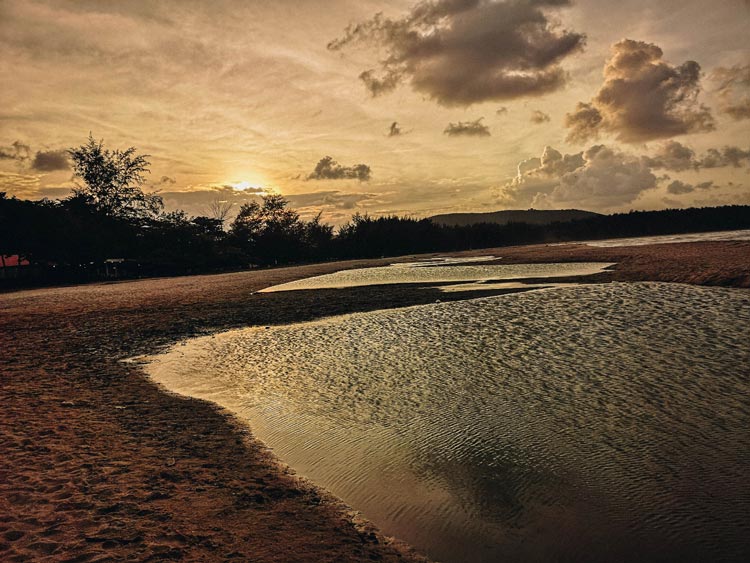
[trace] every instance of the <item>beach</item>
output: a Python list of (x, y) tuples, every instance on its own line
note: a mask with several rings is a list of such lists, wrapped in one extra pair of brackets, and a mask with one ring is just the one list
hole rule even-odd
[[(244, 326), (290, 323), (343, 314), (497, 294), (491, 290), (447, 293), (406, 285), (334, 290), (256, 293), (265, 287), (348, 268), (389, 265), (397, 260), (386, 258), (234, 273), (33, 290), (0, 295), (1, 390), (0, 479), (0, 559), (11, 561), (185, 560), (196, 561), (253, 560), (258, 561), (424, 561), (423, 557), (401, 542), (386, 537), (339, 500), (294, 473), (258, 440), (249, 428), (214, 404), (167, 393), (147, 378), (137, 362), (122, 360), (158, 352), (188, 337)], [(454, 254), (463, 256), (496, 255), (501, 263), (614, 262), (616, 267), (585, 279), (590, 282), (653, 281), (750, 288), (750, 242), (697, 242), (633, 247), (596, 247), (579, 244), (494, 248)]]

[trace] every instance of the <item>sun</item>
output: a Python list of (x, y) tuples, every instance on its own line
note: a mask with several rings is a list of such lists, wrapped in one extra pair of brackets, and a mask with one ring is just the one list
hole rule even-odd
[(263, 190), (263, 187), (252, 182), (246, 181), (240, 181), (238, 182), (229, 184), (232, 188), (239, 191), (243, 191), (251, 188), (255, 190)]

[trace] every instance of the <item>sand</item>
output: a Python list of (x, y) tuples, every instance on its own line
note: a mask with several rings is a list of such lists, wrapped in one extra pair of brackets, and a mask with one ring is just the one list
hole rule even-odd
[[(257, 294), (261, 288), (347, 267), (390, 264), (394, 259), (334, 263), (229, 274), (151, 280), (24, 291), (0, 295), (0, 561), (169, 561), (421, 561), (422, 557), (403, 544), (385, 537), (337, 499), (297, 476), (251, 435), (250, 429), (213, 404), (169, 394), (146, 378), (138, 364), (120, 360), (158, 351), (188, 336), (243, 326), (303, 321), (330, 315), (493, 294), (481, 291), (445, 293), (406, 286)], [(715, 242), (659, 245), (625, 248), (598, 248), (576, 245), (484, 249), (462, 255), (496, 254), (505, 262), (584, 261), (619, 262), (615, 270), (591, 277), (590, 282), (653, 280), (750, 288), (750, 243)]]

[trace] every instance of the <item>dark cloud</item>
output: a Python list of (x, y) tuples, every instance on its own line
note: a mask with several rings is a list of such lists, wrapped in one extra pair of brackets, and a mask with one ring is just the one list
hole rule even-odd
[(750, 149), (746, 150), (733, 146), (726, 146), (720, 149), (710, 148), (702, 156), (698, 156), (693, 149), (676, 141), (670, 140), (659, 147), (653, 155), (642, 157), (650, 168), (674, 171), (695, 170), (708, 168), (735, 167), (750, 166)]
[(30, 158), (31, 151), (29, 146), (18, 141), (14, 141), (11, 145), (0, 147), (0, 160), (14, 160), (23, 162)]
[(444, 129), (444, 134), (451, 136), (466, 136), (487, 137), (491, 135), (489, 128), (485, 125), (481, 123), (483, 117), (476, 120), (463, 122), (451, 123)]
[(565, 126), (570, 129), (567, 140), (573, 142), (584, 142), (588, 140), (592, 137), (598, 137), (598, 132), (603, 122), (603, 115), (593, 104), (589, 103), (578, 102), (574, 113), (566, 114), (565, 121)]
[(531, 115), (530, 121), (535, 124), (540, 124), (551, 121), (551, 119), (549, 115), (539, 110), (534, 110)]
[(691, 193), (697, 190), (707, 190), (716, 187), (712, 181), (708, 181), (696, 184), (695, 185), (683, 182), (679, 180), (673, 180), (667, 187), (667, 192), (674, 195), (679, 195)]
[(31, 168), (37, 171), (46, 172), (59, 171), (71, 169), (67, 151), (63, 149), (64, 150), (38, 151), (31, 162)]
[(700, 92), (700, 66), (694, 61), (687, 61), (676, 67), (662, 60), (663, 52), (658, 46), (644, 42), (625, 39), (612, 46), (613, 55), (604, 67), (604, 82), (597, 94), (590, 103), (579, 103), (574, 112), (566, 116), (566, 125), (570, 130), (568, 140), (581, 142), (597, 138), (600, 132), (613, 133), (621, 142), (640, 142), (694, 132), (714, 130), (714, 121), (707, 106), (698, 103), (697, 97)]
[(664, 169), (672, 171), (680, 171), (698, 168), (698, 162), (694, 150), (676, 141), (670, 140), (659, 147), (656, 151), (653, 156), (644, 157), (649, 165), (653, 168)]
[(63, 149), (61, 150), (37, 151), (32, 159), (32, 152), (29, 146), (19, 141), (16, 141), (8, 146), (0, 147), (0, 160), (13, 160), (26, 166), (32, 170), (39, 172), (50, 172), (64, 170), (68, 170), (70, 167), (67, 151)]
[(718, 92), (720, 103), (720, 111), (736, 120), (750, 119), (750, 64), (745, 65), (738, 65), (728, 68), (722, 67), (718, 68), (712, 73), (711, 78), (718, 83)]
[(403, 133), (400, 127), (397, 122), (394, 121), (390, 126), (388, 136), (390, 137), (399, 136)]
[(744, 150), (737, 147), (728, 146), (721, 149), (712, 148), (707, 150), (705, 155), (698, 161), (698, 167), (703, 168), (716, 168), (729, 166), (738, 167), (745, 165), (750, 166), (750, 149)]
[(323, 180), (356, 179), (360, 181), (368, 181), (371, 176), (371, 170), (369, 166), (365, 164), (357, 164), (353, 166), (342, 166), (331, 157), (327, 155), (318, 162), (313, 172), (307, 176), (307, 180)]
[(466, 106), (484, 101), (509, 99), (552, 92), (565, 85), (566, 75), (560, 64), (564, 58), (583, 48), (584, 35), (560, 28), (550, 13), (571, 4), (568, 0), (509, 0), (502, 2), (491, 0), (425, 0), (414, 5), (409, 13), (400, 19), (391, 19), (378, 14), (368, 21), (348, 26), (343, 37), (328, 43), (329, 50), (338, 50), (355, 43), (368, 42), (383, 47), (387, 55), (378, 69), (365, 70), (359, 77), (373, 96), (390, 92), (402, 83), (409, 82), (412, 88), (446, 106)]
[(508, 108), (504, 106), (502, 106), (496, 110), (496, 115), (504, 115), (508, 113)]

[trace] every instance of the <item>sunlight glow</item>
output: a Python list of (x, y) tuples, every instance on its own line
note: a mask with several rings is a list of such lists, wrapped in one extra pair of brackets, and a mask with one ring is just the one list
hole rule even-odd
[(233, 183), (228, 184), (235, 190), (242, 191), (249, 190), (254, 191), (260, 194), (267, 193), (264, 187), (255, 183), (247, 181), (242, 181)]

